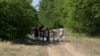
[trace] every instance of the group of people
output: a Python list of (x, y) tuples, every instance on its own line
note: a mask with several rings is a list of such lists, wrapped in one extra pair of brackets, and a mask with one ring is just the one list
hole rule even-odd
[(62, 39), (64, 35), (64, 31), (63, 28), (60, 28), (58, 33), (56, 30), (56, 29), (49, 30), (51, 29), (44, 27), (43, 25), (41, 26), (35, 26), (33, 29), (33, 33), (36, 41), (37, 39), (37, 41), (40, 40), (41, 37), (43, 41), (50, 42), (51, 40), (51, 38), (53, 38), (53, 42), (57, 36), (60, 41)]

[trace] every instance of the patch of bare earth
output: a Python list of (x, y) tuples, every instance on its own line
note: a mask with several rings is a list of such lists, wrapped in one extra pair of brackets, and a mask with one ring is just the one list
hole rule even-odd
[(84, 54), (75, 49), (76, 48), (71, 45), (69, 44), (71, 43), (66, 42), (64, 43), (60, 43), (57, 45), (52, 45), (48, 46), (47, 51), (48, 49), (48, 55), (51, 56), (86, 56)]
[(0, 56), (47, 56), (46, 52), (45, 49), (46, 51), (45, 46), (34, 45), (30, 45), (18, 44), (13, 44), (10, 42), (0, 42)]
[[(96, 39), (93, 39), (93, 38), (85, 38), (83, 37), (83, 38), (73, 38), (72, 36), (69, 36), (72, 37), (72, 38), (70, 38), (68, 39), (70, 42), (69, 42), (72, 46), (75, 47), (76, 50), (86, 55), (86, 56), (100, 56), (100, 41), (96, 41)], [(95, 41), (96, 41), (96, 42)]]
[(47, 47), (48, 52), (48, 56), (72, 56), (72, 54), (67, 50), (65, 50), (67, 49), (60, 45), (51, 45)]

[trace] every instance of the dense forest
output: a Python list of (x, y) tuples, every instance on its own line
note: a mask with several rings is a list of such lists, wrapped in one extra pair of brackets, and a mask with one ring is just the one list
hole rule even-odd
[(26, 33), (29, 33), (32, 26), (33, 26), (38, 23), (38, 19), (36, 10), (31, 6), (32, 0), (0, 0), (0, 38), (8, 40), (12, 40), (12, 39), (25, 37)]
[(84, 33), (89, 35), (93, 35), (97, 36), (100, 35), (100, 0), (41, 0), (39, 6), (39, 11), (35, 11), (37, 10), (35, 8), (31, 6), (32, 0), (0, 0), (0, 38), (10, 40), (17, 38), (21, 38), (26, 36), (25, 35), (31, 31), (31, 27), (37, 25), (37, 24), (41, 24), (47, 27), (52, 28), (58, 28), (64, 26), (64, 28), (68, 28), (70, 30), (75, 31), (73, 32)]
[(100, 0), (41, 0), (40, 2), (40, 6), (38, 14), (39, 14), (39, 21), (46, 26), (52, 28), (59, 28), (60, 26), (64, 26), (64, 27), (69, 29), (75, 32), (88, 34), (89, 35), (100, 35)]

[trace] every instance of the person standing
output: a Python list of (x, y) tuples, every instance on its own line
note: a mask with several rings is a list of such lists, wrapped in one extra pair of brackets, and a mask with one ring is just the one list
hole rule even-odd
[(55, 40), (57, 33), (56, 29), (52, 29), (52, 33), (53, 41)]
[(45, 34), (45, 30), (46, 30), (44, 26), (42, 25), (40, 28), (40, 37), (44, 38), (43, 39), (44, 42)]
[(64, 34), (64, 30), (62, 26), (59, 30), (59, 41), (63, 41)]
[(50, 42), (50, 32), (48, 28), (46, 28), (45, 33), (46, 41), (49, 42)]
[(37, 25), (34, 29), (33, 33), (34, 33), (35, 40), (38, 40), (39, 34), (39, 27)]

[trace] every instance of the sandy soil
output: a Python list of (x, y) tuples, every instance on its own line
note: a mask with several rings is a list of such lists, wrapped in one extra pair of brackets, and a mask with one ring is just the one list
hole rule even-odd
[(61, 43), (58, 45), (51, 45), (47, 47), (48, 55), (49, 56), (86, 56), (82, 53), (81, 53), (77, 50), (71, 45), (68, 43)]

